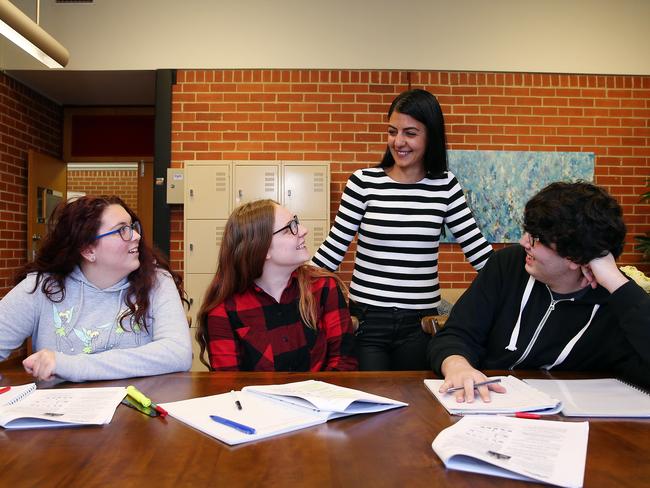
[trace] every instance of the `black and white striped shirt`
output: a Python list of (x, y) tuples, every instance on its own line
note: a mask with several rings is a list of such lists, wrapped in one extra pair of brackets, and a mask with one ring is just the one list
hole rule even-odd
[(358, 241), (350, 292), (351, 300), (370, 305), (411, 309), (425, 309), (437, 307), (440, 301), (438, 274), (438, 255), (440, 234), (444, 224), (450, 229), (471, 265), (477, 270), (481, 269), (492, 252), (492, 248), (482, 235), (466, 202), (461, 188), (455, 176), (450, 172), (438, 179), (425, 178), (414, 184), (399, 183), (390, 178), (381, 167), (356, 170), (348, 179), (336, 218), (328, 236), (312, 259), (315, 264), (333, 271), (339, 266), (354, 236), (358, 231)]

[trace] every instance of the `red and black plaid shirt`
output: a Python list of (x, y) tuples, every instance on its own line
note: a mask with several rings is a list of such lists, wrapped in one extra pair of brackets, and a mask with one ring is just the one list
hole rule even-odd
[(216, 370), (277, 371), (357, 370), (358, 366), (357, 359), (353, 355), (353, 339), (351, 318), (343, 295), (334, 278), (322, 277), (312, 282), (312, 292), (319, 309), (317, 329), (311, 329), (302, 322), (299, 310), (299, 289), (297, 280), (293, 274), (283, 292), (279, 303), (259, 287), (255, 286), (243, 293), (235, 295), (211, 310), (208, 317), (208, 349), (210, 364)]

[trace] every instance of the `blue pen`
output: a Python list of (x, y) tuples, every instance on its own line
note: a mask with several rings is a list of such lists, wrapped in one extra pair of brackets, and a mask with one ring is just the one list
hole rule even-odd
[(214, 421), (221, 424), (232, 428), (247, 434), (251, 435), (256, 433), (256, 430), (253, 428), (225, 418), (215, 415), (210, 415), (210, 418)]

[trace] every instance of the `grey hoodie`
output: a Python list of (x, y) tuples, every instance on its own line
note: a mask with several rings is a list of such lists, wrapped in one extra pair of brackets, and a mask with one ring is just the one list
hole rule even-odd
[(88, 281), (78, 266), (65, 280), (65, 299), (59, 303), (50, 301), (42, 292), (40, 285), (32, 295), (37, 274), (30, 274), (0, 301), (0, 359), (5, 358), (31, 334), (34, 351), (48, 349), (55, 352), (56, 360), (55, 374), (59, 377), (72, 381), (100, 380), (152, 375), (189, 370), (192, 358), (191, 342), (186, 317), (174, 281), (168, 273), (158, 269), (155, 283), (150, 295), (150, 309), (147, 315), (147, 330), (129, 319), (123, 320), (123, 328), (119, 324), (119, 317), (127, 310), (125, 295), (129, 285), (127, 278), (106, 289), (100, 289)]

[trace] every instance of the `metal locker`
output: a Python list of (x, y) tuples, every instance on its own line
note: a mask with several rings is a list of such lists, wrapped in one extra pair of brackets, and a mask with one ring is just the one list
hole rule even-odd
[(227, 219), (230, 213), (230, 193), (231, 189), (230, 174), (230, 164), (197, 164), (194, 162), (185, 164), (185, 184), (184, 211), (186, 220), (197, 219)]
[(271, 199), (279, 202), (279, 164), (259, 163), (249, 162), (247, 163), (238, 163), (234, 165), (233, 188), (233, 208), (240, 205), (254, 200), (263, 199)]
[(219, 250), (226, 222), (225, 220), (186, 220), (185, 237), (185, 273), (216, 273)]
[(283, 205), (303, 219), (327, 219), (329, 211), (329, 173), (327, 164), (310, 165), (306, 164), (292, 164), (284, 163), (283, 168)]

